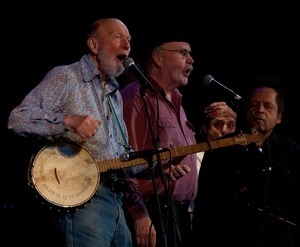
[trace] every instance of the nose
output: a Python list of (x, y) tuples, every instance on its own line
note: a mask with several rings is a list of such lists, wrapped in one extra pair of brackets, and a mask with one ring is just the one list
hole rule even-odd
[(126, 37), (125, 39), (124, 37), (122, 47), (127, 50), (130, 50), (131, 48), (130, 39), (129, 41)]
[(186, 58), (187, 63), (192, 64), (194, 63), (194, 60), (191, 54), (189, 52), (187, 55), (187, 60)]
[(259, 112), (262, 112), (264, 109), (264, 107), (262, 103), (258, 104), (255, 110)]
[(222, 135), (228, 134), (230, 130), (229, 129), (226, 124), (224, 125), (223, 126), (223, 127), (221, 131)]

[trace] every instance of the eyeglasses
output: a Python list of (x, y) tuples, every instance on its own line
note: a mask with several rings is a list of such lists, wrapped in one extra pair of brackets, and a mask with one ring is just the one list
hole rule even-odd
[(160, 48), (160, 50), (167, 51), (176, 52), (178, 53), (183, 57), (181, 58), (186, 59), (188, 55), (192, 54), (191, 53), (191, 51), (189, 51), (186, 49), (174, 50), (176, 49), (168, 49)]

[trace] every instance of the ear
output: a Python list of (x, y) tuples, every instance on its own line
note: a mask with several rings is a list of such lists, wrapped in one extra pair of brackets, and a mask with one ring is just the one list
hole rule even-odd
[(282, 119), (282, 113), (278, 113), (277, 118), (276, 124), (277, 122), (277, 124), (281, 123)]
[(87, 41), (87, 45), (91, 51), (95, 54), (98, 54), (98, 45), (97, 41), (93, 38), (89, 38)]
[(155, 66), (159, 68), (160, 66), (161, 68), (162, 61), (161, 52), (158, 50), (154, 50), (152, 53), (152, 58), (155, 65)]

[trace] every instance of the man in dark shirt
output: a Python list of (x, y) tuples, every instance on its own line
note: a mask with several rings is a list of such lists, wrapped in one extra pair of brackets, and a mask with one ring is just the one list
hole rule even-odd
[(257, 130), (263, 134), (266, 138), (262, 145), (252, 144), (246, 147), (235, 146), (208, 152), (203, 161), (199, 176), (199, 187), (194, 214), (193, 229), (193, 238), (202, 246), (213, 246), (221, 242), (224, 245), (250, 247), (256, 246), (263, 247), (294, 247), (299, 246), (299, 213), (300, 209), (299, 200), (299, 192), (300, 145), (274, 128), (281, 123), (284, 106), (284, 97), (283, 90), (278, 79), (270, 77), (259, 77), (251, 80), (246, 97), (248, 105), (246, 113), (246, 122), (243, 129)]

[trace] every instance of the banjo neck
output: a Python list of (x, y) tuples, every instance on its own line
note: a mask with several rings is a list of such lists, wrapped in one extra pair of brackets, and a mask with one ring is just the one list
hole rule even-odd
[[(256, 131), (250, 134), (239, 134), (235, 136), (214, 140), (195, 144), (187, 146), (184, 146), (176, 148), (170, 148), (169, 150), (161, 152), (158, 148), (157, 152), (159, 153), (161, 160), (164, 160), (172, 158), (183, 157), (187, 155), (196, 153), (220, 148), (229, 146), (236, 145), (246, 146), (254, 142), (257, 146), (261, 146), (266, 137), (258, 131)], [(114, 159), (100, 161), (97, 161), (98, 166), (100, 172), (105, 172), (111, 169), (119, 169), (145, 164), (145, 159), (141, 158), (138, 158), (127, 161), (122, 161), (118, 158)], [(149, 153), (153, 153), (153, 161), (157, 161), (157, 157), (155, 151), (151, 152), (149, 149)]]

